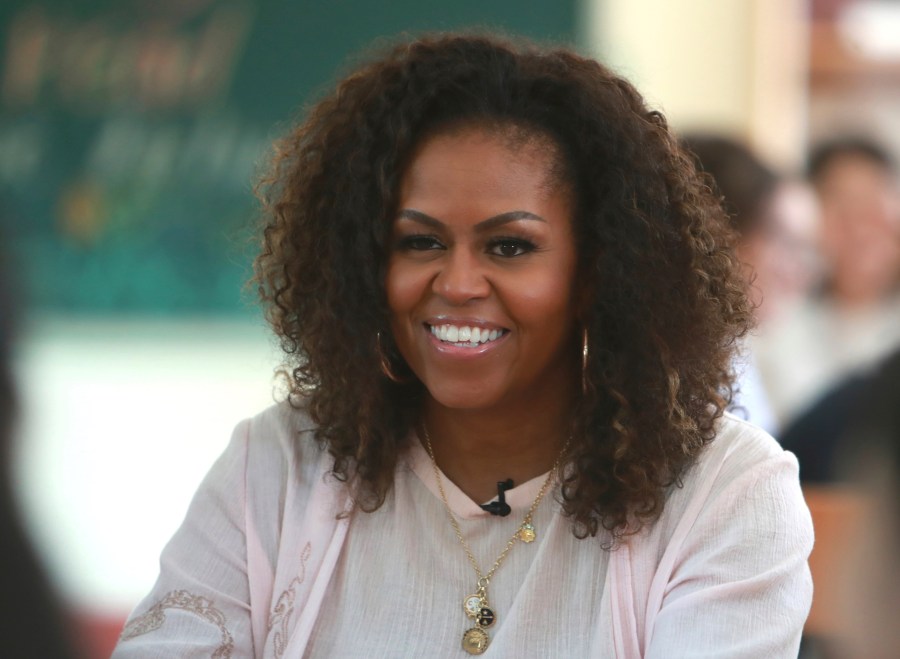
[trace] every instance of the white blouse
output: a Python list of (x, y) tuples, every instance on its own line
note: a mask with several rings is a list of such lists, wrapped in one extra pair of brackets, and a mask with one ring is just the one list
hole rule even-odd
[[(303, 413), (281, 405), (239, 425), (231, 444), (201, 486), (182, 526), (162, 554), (160, 580), (130, 618), (113, 658), (146, 657), (465, 657), (461, 637), (472, 624), (463, 611), (463, 598), (476, 590), (476, 576), (448, 520), (427, 454), (417, 442), (398, 466), (394, 487), (383, 506), (373, 513), (338, 514), (347, 507), (346, 487), (326, 475), (331, 461), (312, 441), (312, 424)], [(490, 629), (489, 657), (795, 657), (812, 594), (807, 559), (812, 543), (811, 522), (798, 485), (796, 460), (756, 427), (726, 415), (719, 434), (684, 477), (684, 486), (671, 489), (661, 519), (611, 552), (600, 547), (607, 536), (576, 540), (551, 488), (535, 513), (536, 542), (515, 544), (493, 578), (487, 594), (498, 619)], [(447, 499), (483, 571), (487, 572), (529, 508), (545, 477), (537, 478), (506, 492), (513, 513), (505, 518), (491, 516), (442, 476)]]
[[(374, 648), (394, 649), (374, 652), (375, 656), (429, 657), (434, 656), (466, 656), (461, 649), (462, 634), (474, 625), (463, 610), (463, 599), (477, 590), (477, 577), (449, 521), (434, 480), (433, 466), (419, 443), (415, 443), (407, 466), (398, 471), (395, 488), (383, 507), (374, 513), (355, 515), (307, 651), (307, 657), (361, 657), (372, 653)], [(600, 548), (600, 538), (579, 541), (573, 536), (571, 522), (560, 514), (558, 501), (550, 494), (543, 499), (532, 521), (538, 537), (531, 543), (516, 542), (491, 580), (488, 596), (497, 621), (489, 628), (491, 655), (525, 657), (583, 657), (599, 616), (609, 554)], [(442, 474), (444, 492), (483, 574), (487, 573), (520, 524), (547, 477), (543, 475), (506, 492), (506, 499), (513, 511), (505, 518), (486, 513)]]

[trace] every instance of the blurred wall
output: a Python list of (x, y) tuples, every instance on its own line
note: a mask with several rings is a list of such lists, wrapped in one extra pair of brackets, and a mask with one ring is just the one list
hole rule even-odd
[(0, 217), (20, 254), (32, 307), (66, 313), (247, 314), (247, 305), (240, 294), (252, 252), (248, 229), (254, 206), (251, 184), (255, 166), (286, 122), (350, 65), (351, 54), (396, 34), (476, 25), (571, 43), (575, 28), (574, 0), (555, 2), (500, 0), (432, 4), (399, 0), (373, 5), (364, 1), (192, 0), (7, 0), (0, 5)]
[(674, 127), (681, 130), (719, 130), (745, 139), (774, 163), (791, 167), (800, 164), (806, 144), (807, 0), (694, 0), (674, 2), (655, 0), (599, 0), (586, 5), (584, 33), (595, 53), (633, 81), (652, 103), (662, 109)]

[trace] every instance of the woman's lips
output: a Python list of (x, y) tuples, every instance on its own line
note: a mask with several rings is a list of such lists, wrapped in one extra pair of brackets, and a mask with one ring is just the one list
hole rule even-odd
[(479, 354), (489, 351), (502, 342), (505, 337), (509, 334), (509, 330), (499, 327), (489, 327), (472, 323), (467, 324), (459, 322), (437, 322), (433, 324), (425, 324), (426, 331), (428, 331), (432, 343), (442, 352), (456, 355)]
[(462, 347), (473, 347), (495, 341), (503, 336), (508, 331), (502, 328), (491, 328), (474, 325), (464, 325), (449, 323), (443, 323), (434, 325), (427, 325), (431, 333), (442, 342), (450, 343)]

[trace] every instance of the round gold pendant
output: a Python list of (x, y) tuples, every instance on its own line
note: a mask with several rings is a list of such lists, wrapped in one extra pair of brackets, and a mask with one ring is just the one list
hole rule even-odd
[(468, 653), (474, 655), (479, 655), (485, 652), (489, 644), (489, 635), (482, 629), (478, 627), (474, 627), (467, 630), (464, 634), (462, 641), (462, 647)]
[(535, 527), (530, 523), (526, 523), (521, 526), (518, 532), (518, 536), (520, 540), (526, 543), (529, 543), (534, 541), (536, 537)]
[(478, 595), (470, 595), (464, 599), (464, 609), (466, 614), (469, 618), (474, 619), (479, 615), (484, 603), (482, 598)]

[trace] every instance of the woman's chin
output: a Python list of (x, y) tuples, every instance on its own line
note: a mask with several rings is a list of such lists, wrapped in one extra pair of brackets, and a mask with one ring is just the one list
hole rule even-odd
[(451, 409), (477, 411), (487, 409), (495, 405), (500, 397), (490, 388), (484, 387), (482, 383), (460, 383), (448, 386), (449, 385), (429, 386), (426, 382), (426, 387), (429, 395), (439, 406)]

